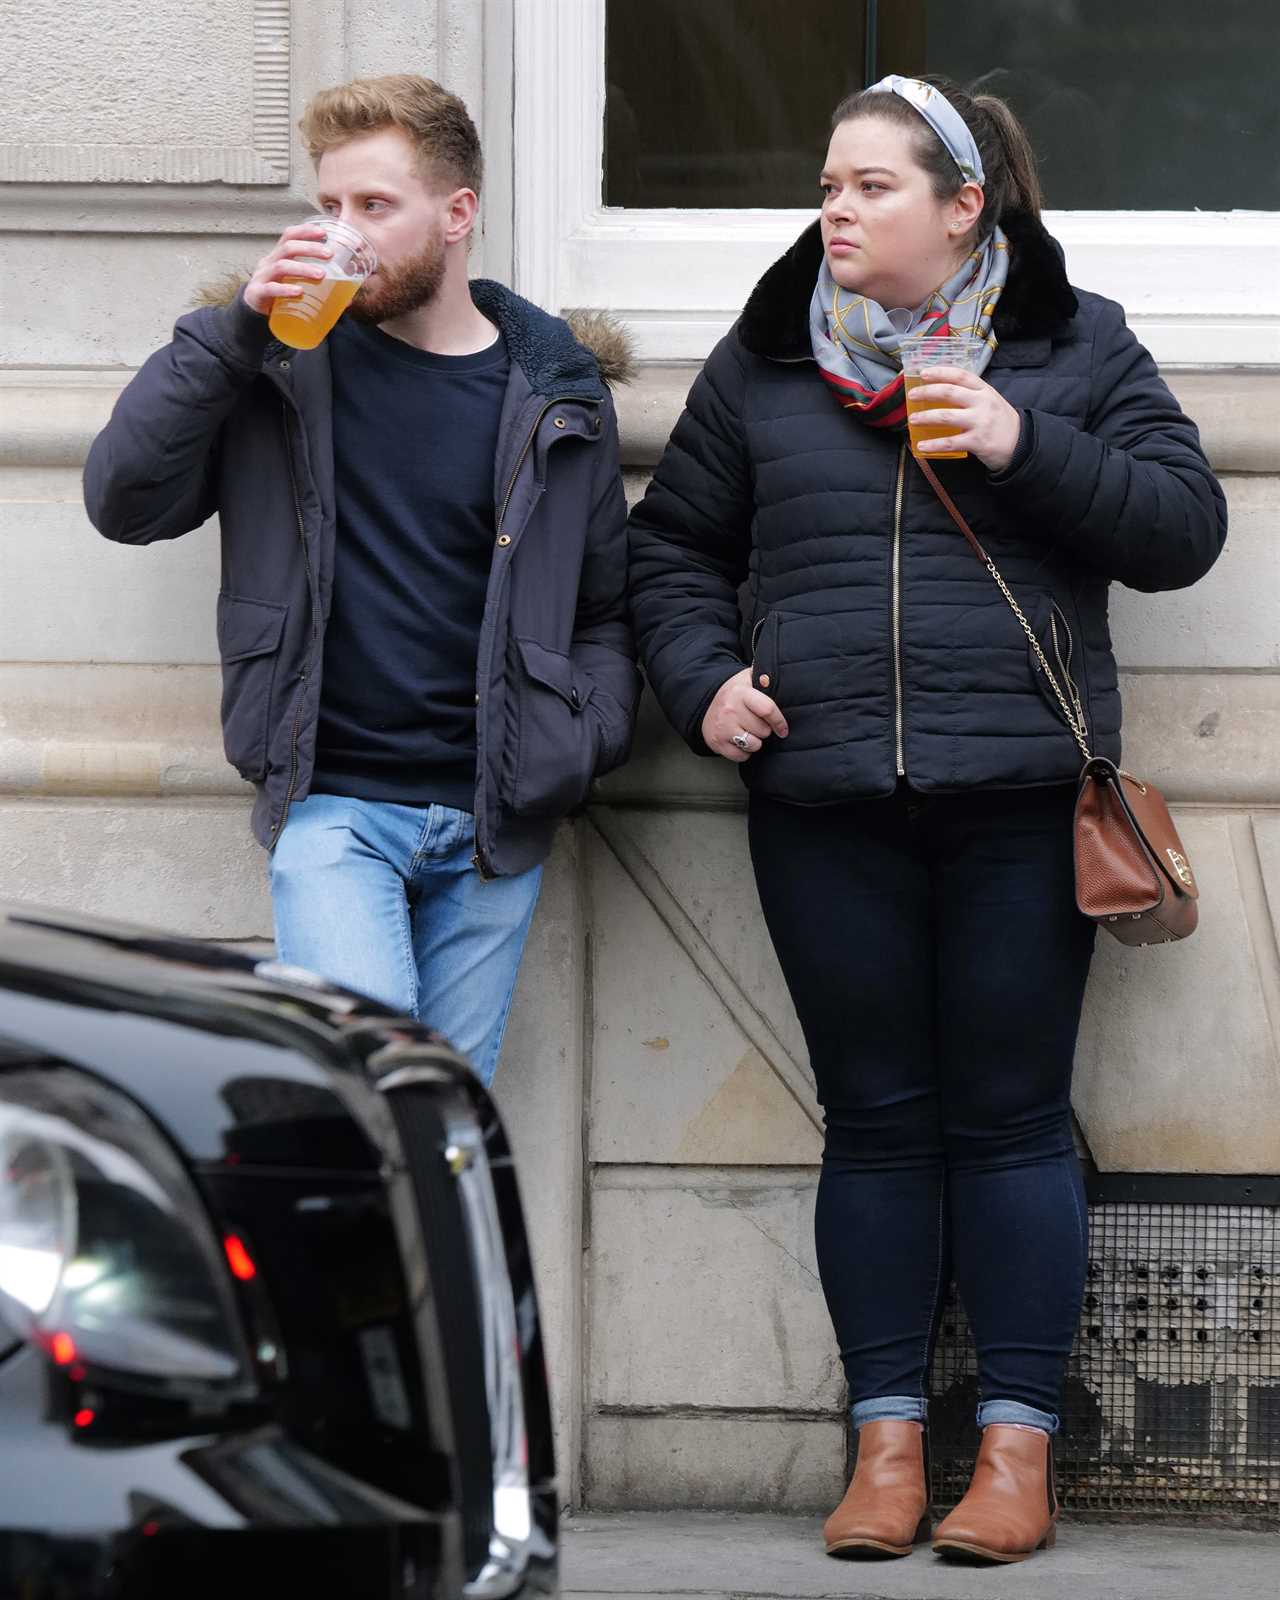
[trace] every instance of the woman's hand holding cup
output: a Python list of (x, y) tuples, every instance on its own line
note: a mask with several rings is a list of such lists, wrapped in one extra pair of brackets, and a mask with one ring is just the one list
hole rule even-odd
[(774, 734), (785, 739), (789, 731), (785, 718), (777, 705), (768, 695), (753, 687), (751, 668), (745, 668), (722, 684), (705, 713), (701, 727), (702, 736), (710, 751), (735, 763), (742, 763), (758, 752), (767, 738)]
[[(935, 426), (947, 429), (946, 435), (926, 440), (912, 446), (919, 457), (968, 452), (994, 473), (1006, 469), (1013, 457), (1021, 431), (1021, 415), (998, 391), (975, 374), (955, 367), (931, 367), (925, 380), (912, 389), (912, 423), (917, 426)], [(913, 409), (925, 401), (930, 409)]]

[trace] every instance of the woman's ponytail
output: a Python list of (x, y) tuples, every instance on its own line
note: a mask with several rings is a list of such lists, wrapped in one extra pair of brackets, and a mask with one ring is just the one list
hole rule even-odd
[[(977, 114), (990, 123), (1000, 148), (999, 176), (1004, 191), (995, 209), (998, 216), (1011, 209), (1022, 210), (1039, 217), (1042, 199), (1035, 155), (1027, 134), (1020, 121), (1005, 101), (993, 95), (977, 95), (970, 102)], [(977, 141), (986, 166), (986, 151), (980, 135)]]

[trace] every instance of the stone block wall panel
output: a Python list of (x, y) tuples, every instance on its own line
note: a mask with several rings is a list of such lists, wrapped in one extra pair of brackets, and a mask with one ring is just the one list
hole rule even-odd
[[(762, 937), (752, 877), (743, 871), (746, 829), (738, 816), (631, 814), (624, 819), (602, 809), (593, 819), (591, 894), (593, 1067), (589, 1149), (594, 1162), (811, 1163), (820, 1155), (817, 1119), (797, 1025), (768, 941)], [(696, 864), (669, 846), (683, 837), (699, 858)]]
[(1269, 1004), (1274, 958), (1274, 926), (1255, 913), (1249, 883), (1260, 871), (1248, 817), (1238, 813), (1178, 809), (1175, 819), (1201, 887), (1201, 924), (1193, 937), (1175, 945), (1128, 949), (1099, 933), (1080, 1036), (1073, 1102), (1093, 1156), (1101, 1171), (1133, 1172), (1264, 1173), (1280, 1171), (1280, 1046)]
[(220, 679), (217, 667), (205, 665), (61, 662), (0, 663), (0, 794), (79, 794), (248, 796), (250, 788), (224, 760), (219, 722)]
[(0, 503), (0, 558), (6, 577), (0, 588), (0, 658), (7, 661), (70, 662), (74, 661), (216, 663), (215, 603), (220, 581), (220, 558), (216, 522), (179, 539), (142, 547), (113, 544), (99, 537), (88, 524), (81, 505)]
[(584, 1496), (589, 1507), (602, 1510), (731, 1509), (736, 1512), (811, 1513), (830, 1510), (844, 1491), (844, 1431), (840, 1420), (800, 1420), (750, 1413), (736, 1416), (662, 1414), (648, 1416), (602, 1415), (592, 1419), (583, 1470)]
[(591, 1199), (590, 1405), (643, 1411), (764, 1409), (801, 1416), (838, 1414), (844, 1385), (814, 1260), (812, 1209), (816, 1173), (812, 1167), (789, 1175), (757, 1169), (722, 1170), (683, 1165), (676, 1169), (597, 1168)]
[(244, 800), (42, 799), (0, 798), (0, 898), (135, 922), (181, 934), (218, 939), (270, 938), (272, 930), (264, 857), (248, 828), (249, 806)]
[(1138, 593), (1115, 585), (1111, 600), (1111, 627), (1121, 665), (1132, 671), (1280, 670), (1280, 624), (1275, 597), (1280, 594), (1280, 543), (1275, 536), (1276, 513), (1274, 480), (1264, 475), (1223, 474), (1229, 514), (1228, 544), (1220, 560), (1200, 582), (1187, 589), (1156, 594)]

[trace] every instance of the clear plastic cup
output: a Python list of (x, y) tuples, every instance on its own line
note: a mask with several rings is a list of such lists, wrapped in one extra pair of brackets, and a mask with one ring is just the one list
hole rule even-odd
[[(978, 372), (988, 345), (983, 338), (972, 335), (913, 335), (903, 340), (899, 346), (904, 374), (909, 438), (912, 451), (917, 454), (921, 441), (950, 437), (954, 429), (946, 425), (932, 424), (917, 426), (912, 421), (912, 413), (934, 409), (937, 403), (925, 400), (913, 405), (912, 390), (927, 382), (930, 369), (947, 366)], [(926, 452), (924, 459), (930, 460), (967, 458), (968, 451), (947, 451), (943, 452)]]
[(277, 298), (268, 320), (272, 335), (295, 349), (308, 350), (319, 346), (377, 265), (376, 252), (367, 239), (353, 227), (325, 214), (306, 219), (305, 226), (323, 228), (332, 256), (304, 258), (324, 266), (326, 276), (321, 280), (281, 273), (280, 281), (300, 284), (304, 292), (299, 296)]

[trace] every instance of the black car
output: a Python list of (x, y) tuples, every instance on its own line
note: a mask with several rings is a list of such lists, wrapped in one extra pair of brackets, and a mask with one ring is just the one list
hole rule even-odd
[(556, 1593), (557, 1533), (550, 1413), (529, 1249), (506, 1135), (489, 1099), (462, 1059), (428, 1029), (300, 971), (207, 944), (20, 906), (0, 907), (0, 1600), (224, 1596), (311, 1600)]

